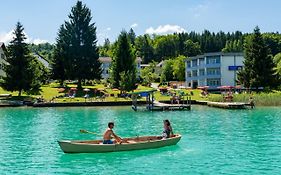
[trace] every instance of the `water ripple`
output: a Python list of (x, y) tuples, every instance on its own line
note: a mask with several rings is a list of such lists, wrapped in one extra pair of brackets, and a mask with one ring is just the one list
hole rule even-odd
[[(128, 107), (101, 108), (97, 107), (77, 108), (46, 108), (42, 109), (24, 108), (13, 108), (1, 109), (0, 126), (0, 170), (1, 174), (127, 174), (131, 173), (138, 174), (253, 174), (280, 174), (281, 170), (281, 129), (281, 108), (258, 108), (254, 110), (223, 110), (196, 106), (190, 111), (152, 112), (134, 112)], [(94, 135), (80, 134), (79, 129), (85, 129), (100, 133), (104, 131), (108, 121), (112, 121), (116, 123), (115, 131), (122, 136), (151, 135), (161, 134), (163, 118), (171, 120), (175, 132), (183, 134), (182, 140), (176, 146), (166, 147), (158, 149), (100, 154), (64, 154), (60, 149), (56, 141), (62, 139), (95, 139), (100, 138)]]

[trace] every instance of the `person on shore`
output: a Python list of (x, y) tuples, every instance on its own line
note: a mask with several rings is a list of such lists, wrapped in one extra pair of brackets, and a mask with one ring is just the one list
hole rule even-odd
[(252, 109), (256, 106), (255, 105), (252, 95), (249, 99), (249, 104)]
[(117, 143), (121, 143), (122, 139), (113, 132), (114, 124), (113, 122), (109, 122), (108, 124), (108, 128), (106, 130), (103, 135), (103, 144), (111, 144), (115, 143), (111, 140), (111, 138), (115, 138), (115, 139)]
[(167, 119), (163, 121), (164, 127), (163, 133), (162, 136), (163, 134), (163, 139), (169, 138), (173, 136), (174, 135), (173, 132), (172, 127), (169, 120), (168, 121)]

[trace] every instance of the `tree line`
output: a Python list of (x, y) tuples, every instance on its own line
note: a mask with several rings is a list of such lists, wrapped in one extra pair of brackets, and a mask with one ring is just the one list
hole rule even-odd
[[(19, 91), (19, 96), (24, 91), (30, 93), (39, 92), (41, 84), (45, 82), (47, 73), (42, 70), (42, 66), (34, 57), (31, 53), (34, 52), (43, 56), (51, 65), (50, 75), (49, 78), (60, 81), (62, 86), (65, 79), (78, 80), (78, 88), (82, 88), (82, 83), (88, 80), (101, 79), (101, 64), (98, 60), (100, 56), (107, 56), (112, 57), (112, 63), (110, 69), (110, 77), (109, 81), (112, 87), (120, 88), (122, 90), (128, 91), (136, 88), (136, 83), (142, 81), (147, 84), (157, 80), (163, 81), (178, 80), (183, 81), (185, 77), (185, 67), (184, 61), (186, 58), (207, 52), (245, 52), (245, 66), (243, 70), (239, 72), (238, 81), (246, 87), (252, 87), (265, 86), (274, 87), (278, 86), (279, 81), (281, 74), (281, 61), (280, 57), (281, 49), (281, 35), (278, 33), (267, 33), (261, 34), (259, 28), (255, 28), (253, 33), (244, 33), (237, 31), (232, 33), (218, 32), (216, 33), (206, 30), (201, 33), (191, 32), (187, 32), (164, 35), (150, 35), (146, 34), (137, 36), (132, 28), (127, 32), (123, 30), (115, 42), (111, 42), (107, 38), (102, 46), (97, 46), (96, 28), (95, 24), (92, 20), (91, 10), (84, 4), (80, 1), (78, 1), (72, 8), (67, 20), (59, 27), (55, 45), (47, 43), (38, 45), (24, 43), (26, 38), (24, 33), (22, 24), (18, 22), (14, 34), (14, 38), (8, 46), (7, 57), (7, 63), (4, 68), (6, 73), (1, 84), (4, 89), (11, 91)], [(141, 79), (137, 79), (136, 61), (136, 57), (141, 57), (144, 63), (151, 63), (148, 67), (141, 71)], [(157, 74), (156, 68), (156, 64), (165, 59), (165, 63), (161, 74)]]

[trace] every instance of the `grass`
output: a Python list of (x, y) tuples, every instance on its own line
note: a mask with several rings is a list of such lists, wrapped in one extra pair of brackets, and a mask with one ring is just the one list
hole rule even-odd
[[(42, 86), (40, 95), (30, 95), (23, 93), (21, 97), (18, 97), (18, 92), (12, 92), (6, 91), (0, 88), (0, 94), (12, 94), (12, 97), (5, 99), (14, 100), (26, 100), (35, 101), (35, 99), (39, 97), (43, 97), (45, 101), (49, 101), (56, 97), (60, 97), (53, 100), (56, 102), (85, 102), (85, 97), (84, 99), (85, 92), (81, 90), (77, 92), (77, 96), (74, 98), (64, 97), (68, 92), (71, 87), (76, 87), (76, 84), (68, 84), (65, 92), (61, 93), (58, 92), (58, 88), (60, 88), (59, 84), (55, 83), (50, 83), (52, 84)], [(256, 105), (261, 106), (281, 106), (281, 91), (272, 91), (274, 92), (266, 93), (240, 94), (234, 94), (233, 102), (248, 102), (251, 95), (252, 96)], [(118, 97), (118, 94), (121, 94), (120, 90), (110, 88), (106, 87), (102, 84), (98, 84), (91, 86), (82, 86), (85, 88), (91, 89), (91, 92), (89, 92), (90, 98), (86, 101), (131, 101), (131, 98), (126, 98)], [(171, 89), (170, 92), (176, 93), (178, 96), (181, 90), (185, 94), (191, 95), (192, 100), (211, 101), (222, 102), (223, 100), (222, 95), (218, 94), (214, 94), (210, 93), (208, 97), (205, 98), (200, 96), (201, 90), (196, 89), (188, 90), (184, 89), (178, 90)], [(155, 99), (159, 101), (163, 101), (170, 100), (171, 96), (167, 95), (163, 95), (157, 90), (154, 95)], [(96, 96), (101, 96), (101, 94), (94, 94), (93, 89), (97, 89), (108, 95), (104, 98), (96, 98)], [(135, 92), (139, 91), (150, 90), (153, 88), (139, 85)], [(143, 98), (139, 100), (146, 100)]]
[[(12, 94), (12, 97), (7, 98), (3, 98), (1, 99), (14, 100), (24, 100), (35, 101), (37, 97), (41, 97), (46, 101), (50, 101), (55, 97), (60, 97), (55, 99), (55, 102), (85, 102), (85, 97), (84, 99), (85, 92), (82, 90), (76, 92), (76, 97), (74, 98), (64, 97), (68, 92), (70, 88), (77, 87), (77, 85), (75, 84), (68, 84), (66, 89), (65, 92), (60, 92), (57, 90), (61, 87), (56, 83), (52, 83), (48, 85), (43, 85), (41, 88), (40, 94), (36, 95), (29, 95), (23, 92), (21, 97), (18, 97), (18, 91), (14, 91), (14, 92), (7, 91), (0, 87), (0, 94)], [(114, 89), (106, 87), (102, 84), (97, 84), (92, 86), (86, 85), (88, 86), (83, 86), (83, 88), (87, 88), (91, 90), (92, 91), (87, 94), (90, 94), (90, 98), (86, 100), (88, 101), (127, 101), (132, 99), (126, 98), (121, 98), (116, 96), (121, 93), (119, 89)], [(108, 96), (102, 99), (103, 98), (97, 98), (93, 96), (101, 96), (101, 94), (94, 94), (93, 89), (97, 89), (103, 93), (108, 94), (110, 94)], [(153, 88), (143, 86), (139, 86), (137, 90), (134, 91), (137, 91), (150, 90)]]

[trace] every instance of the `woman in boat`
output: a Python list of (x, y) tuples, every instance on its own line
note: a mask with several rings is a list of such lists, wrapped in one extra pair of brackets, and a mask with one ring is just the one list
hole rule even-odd
[(172, 137), (174, 135), (173, 132), (169, 119), (168, 121), (167, 119), (163, 121), (164, 125), (163, 138), (164, 139)]
[(111, 140), (112, 137), (115, 138), (116, 141), (120, 143), (122, 140), (122, 139), (113, 132), (114, 124), (113, 122), (109, 122), (108, 125), (108, 127), (105, 132), (103, 136), (103, 144), (111, 144), (115, 143)]

